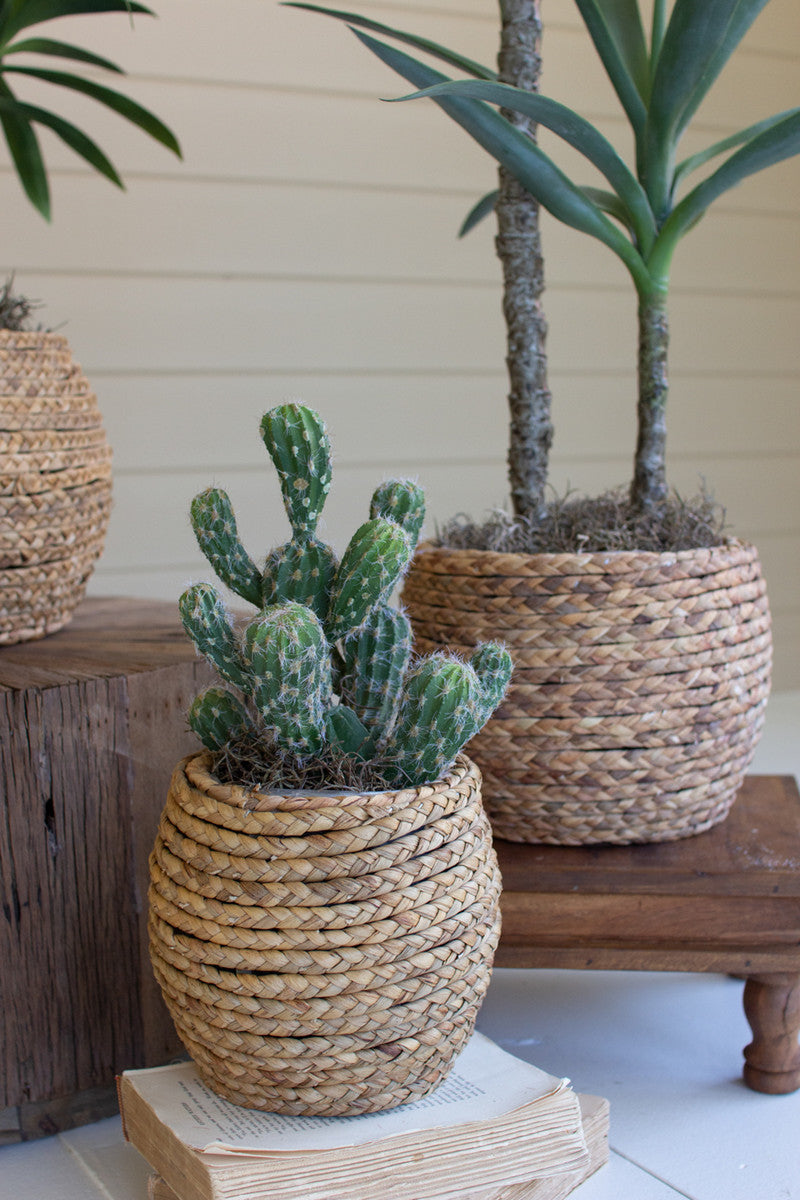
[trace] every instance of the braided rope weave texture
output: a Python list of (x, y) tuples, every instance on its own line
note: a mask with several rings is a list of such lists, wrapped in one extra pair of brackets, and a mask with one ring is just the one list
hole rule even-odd
[(78, 364), (73, 361), (66, 338), (50, 333), (0, 331), (0, 614), (0, 645), (39, 638), (63, 628), (84, 596), (88, 579), (103, 546), (111, 508), (111, 456), (96, 400)]
[(724, 819), (738, 791), (760, 736), (769, 689), (772, 651), (770, 613), (757, 551), (751, 544), (734, 541), (718, 547), (673, 553), (617, 552), (576, 555), (527, 555), (420, 547), (404, 586), (403, 599), (414, 627), (417, 651), (427, 653), (445, 647), (465, 655), (488, 636), (505, 640), (516, 668), (507, 697), (468, 749), (483, 772), (485, 805), (496, 836), (519, 842), (569, 844), (660, 842), (697, 834)]
[(358, 795), (265, 795), (218, 783), (209, 773), (206, 755), (185, 759), (174, 772), (150, 864), (150, 949), (153, 968), (178, 1032), (207, 1084), (233, 1103), (286, 1114), (337, 1115), (378, 1111), (421, 1097), (441, 1083), (472, 1030), (489, 981), (499, 930), (500, 876), (481, 799), (479, 770), (463, 755), (440, 783), (396, 792)]

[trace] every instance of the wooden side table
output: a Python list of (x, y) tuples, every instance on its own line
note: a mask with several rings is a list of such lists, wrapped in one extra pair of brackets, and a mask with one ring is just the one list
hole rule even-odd
[(727, 820), (704, 834), (671, 843), (625, 847), (555, 847), (496, 842), (504, 884), (502, 900), (503, 930), (495, 965), (503, 967), (545, 967), (722, 972), (745, 978), (744, 1007), (754, 1038), (745, 1049), (744, 1080), (751, 1089), (769, 1093), (788, 1093), (800, 1087), (800, 796), (793, 777), (748, 776)]
[(197, 743), (187, 728), (185, 711), (209, 673), (181, 628), (176, 604), (138, 600), (86, 600), (65, 629), (43, 640), (0, 648), (0, 1105), (0, 1142), (27, 1140), (116, 1112), (115, 1073), (130, 1066), (164, 1063), (182, 1051), (150, 969), (146, 937), (147, 862), (174, 763)]

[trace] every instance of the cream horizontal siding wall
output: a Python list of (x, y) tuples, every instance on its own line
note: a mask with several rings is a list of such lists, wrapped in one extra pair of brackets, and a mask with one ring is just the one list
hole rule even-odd
[[(254, 557), (286, 536), (279, 498), (256, 429), (263, 410), (293, 397), (320, 408), (331, 427), (337, 459), (326, 519), (328, 536), (339, 546), (364, 515), (375, 481), (394, 474), (415, 474), (427, 487), (431, 530), (437, 519), (505, 504), (505, 377), (499, 277), (489, 221), (461, 243), (454, 234), (466, 210), (495, 183), (491, 162), (431, 104), (382, 105), (378, 97), (400, 95), (405, 87), (336, 23), (263, 0), (154, 0), (160, 19), (76, 18), (63, 24), (64, 39), (85, 40), (129, 69), (128, 89), (173, 126), (185, 147), (181, 164), (115, 118), (67, 95), (61, 110), (81, 118), (120, 167), (130, 190), (121, 197), (43, 133), (53, 177), (54, 223), (49, 228), (28, 207), (2, 157), (3, 264), (26, 292), (47, 302), (42, 319), (65, 330), (97, 391), (115, 453), (115, 505), (107, 548), (91, 584), (92, 592), (175, 598), (187, 580), (208, 576), (187, 525), (192, 494), (213, 481), (229, 489)], [(689, 494), (703, 477), (725, 505), (735, 531), (759, 543), (776, 621), (776, 686), (800, 687), (800, 203), (800, 162), (775, 167), (725, 197), (678, 251), (673, 276), (669, 472), (674, 486)], [(604, 247), (545, 219), (550, 365), (556, 427), (553, 486), (595, 492), (628, 479), (634, 439), (635, 302), (625, 271)], [(771, 0), (698, 118), (686, 152), (799, 100), (800, 16), (795, 0)], [(570, 0), (545, 0), (545, 90), (589, 115), (627, 155), (626, 127)], [(394, 4), (362, 2), (360, 11), (493, 61), (498, 37), (495, 6), (482, 0), (395, 0)]]

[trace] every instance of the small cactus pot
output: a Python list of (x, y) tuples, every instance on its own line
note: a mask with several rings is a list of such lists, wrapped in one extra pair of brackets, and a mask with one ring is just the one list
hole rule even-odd
[(264, 794), (220, 783), (210, 773), (207, 753), (184, 759), (174, 771), (151, 860), (150, 941), (152, 965), (179, 1035), (208, 1087), (241, 1106), (292, 1115), (347, 1115), (384, 1110), (426, 1095), (442, 1082), (471, 1033), (488, 984), (500, 925), (500, 878), (481, 799), (479, 770), (465, 755), (435, 784), (382, 793)]

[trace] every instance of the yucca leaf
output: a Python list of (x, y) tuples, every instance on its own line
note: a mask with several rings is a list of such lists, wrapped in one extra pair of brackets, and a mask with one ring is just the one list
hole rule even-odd
[(124, 189), (123, 181), (110, 161), (98, 145), (78, 128), (56, 114), (32, 105), (20, 102), (19, 110), (26, 119), (49, 127), (60, 137), (62, 141), (86, 161), (91, 166), (117, 186)]
[(651, 83), (666, 28), (666, 0), (654, 0), (651, 27), (651, 36), (650, 59)]
[(639, 8), (638, 0), (596, 0), (597, 5), (603, 16), (607, 28), (630, 75), (634, 82), (641, 97), (645, 100), (649, 92), (650, 80), (650, 71), (648, 51)]
[(564, 105), (544, 96), (501, 83), (471, 80), (459, 80), (432, 86), (404, 100), (424, 96), (433, 99), (440, 97), (462, 97), (485, 101), (530, 117), (556, 134), (578, 151), (602, 173), (614, 189), (625, 212), (625, 225), (635, 230), (639, 244), (646, 254), (655, 236), (655, 222), (643, 188), (606, 138), (589, 122)]
[(352, 13), (295, 0), (281, 0), (286, 6), (330, 16), (346, 22), (350, 25), (371, 31), (407, 44), (478, 78), (490, 80), (498, 78), (496, 71), (428, 39), (398, 30), (368, 18)]
[(745, 32), (767, 0), (676, 0), (664, 37), (655, 71), (643, 143), (642, 177), (657, 219), (666, 215), (672, 191), (675, 146), (691, 117)]
[(642, 94), (609, 25), (602, 0), (576, 0), (576, 4), (609, 78), (627, 115), (637, 139), (644, 128), (646, 117), (646, 109)]
[(463, 237), (479, 224), (482, 220), (494, 211), (499, 193), (496, 188), (478, 201), (470, 211), (459, 229), (458, 236)]
[(737, 0), (726, 26), (723, 34), (696, 85), (683, 108), (678, 129), (679, 134), (684, 131), (695, 112), (756, 18), (769, 0)]
[(113, 90), (78, 76), (67, 73), (25, 66), (26, 67), (5, 67), (5, 73), (16, 73), (39, 79), (83, 93), (121, 115), (180, 157), (181, 153), (179, 145), (174, 135), (154, 114), (129, 98)]
[(3, 52), (3, 56), (20, 52), (42, 54), (78, 61), (120, 74), (124, 74), (121, 68), (111, 61), (82, 48), (56, 40), (43, 38), (31, 38), (16, 42), (6, 47)]
[(785, 111), (758, 122), (735, 134), (729, 136), (682, 161), (675, 169), (673, 178), (675, 186), (690, 173), (704, 165), (713, 158), (750, 140), (757, 134), (771, 128), (792, 113), (793, 109)]
[(603, 211), (614, 217), (630, 231), (629, 216), (625, 207), (615, 193), (592, 187), (586, 186), (581, 189), (585, 195)]
[[(485, 103), (474, 100), (440, 96), (435, 102), (501, 164), (553, 215), (564, 223), (594, 237), (608, 245), (624, 261), (638, 286), (647, 287), (650, 282), (644, 262), (634, 246), (531, 139)], [(384, 62), (418, 88), (426, 88), (448, 81), (438, 72), (398, 50), (376, 40), (357, 30), (353, 33)]]
[(674, 209), (661, 230), (650, 259), (651, 266), (657, 273), (663, 262), (668, 261), (678, 241), (705, 211), (714, 200), (749, 176), (800, 153), (800, 108), (796, 108), (783, 115), (781, 120), (754, 136), (729, 158), (711, 175), (692, 190)]

